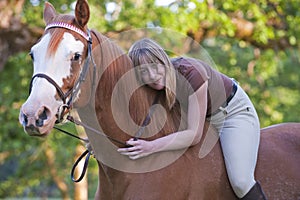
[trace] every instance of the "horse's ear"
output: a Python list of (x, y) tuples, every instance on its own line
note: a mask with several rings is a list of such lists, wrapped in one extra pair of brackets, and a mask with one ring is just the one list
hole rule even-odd
[(52, 20), (57, 14), (56, 15), (56, 11), (52, 4), (48, 2), (45, 2), (44, 14), (43, 17), (46, 24), (49, 24)]
[(78, 0), (76, 4), (75, 13), (76, 20), (81, 27), (85, 27), (89, 20), (90, 14), (89, 6), (86, 0)]

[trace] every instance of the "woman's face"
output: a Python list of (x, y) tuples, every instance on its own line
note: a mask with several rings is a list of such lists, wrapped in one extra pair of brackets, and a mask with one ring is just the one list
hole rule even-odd
[(151, 63), (147, 64), (144, 64), (140, 66), (139, 67), (139, 71), (142, 81), (150, 87), (156, 90), (160, 90), (164, 89), (165, 85), (165, 83), (166, 77), (165, 79), (166, 73), (165, 66), (161, 64)]

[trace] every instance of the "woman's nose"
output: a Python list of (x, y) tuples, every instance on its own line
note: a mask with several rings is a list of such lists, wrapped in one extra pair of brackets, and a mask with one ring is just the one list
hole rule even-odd
[(156, 71), (153, 69), (149, 69), (149, 77), (151, 80), (155, 80), (156, 76)]

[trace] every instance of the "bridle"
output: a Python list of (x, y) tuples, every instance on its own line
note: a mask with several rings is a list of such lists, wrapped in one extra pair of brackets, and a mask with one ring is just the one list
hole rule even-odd
[[(93, 59), (92, 52), (92, 40), (91, 33), (89, 29), (87, 29), (87, 34), (80, 29), (70, 24), (62, 22), (55, 22), (46, 26), (45, 31), (52, 28), (63, 28), (74, 31), (79, 34), (87, 40), (87, 48), (88, 54), (83, 67), (81, 71), (78, 79), (75, 83), (73, 87), (69, 89), (65, 94), (60, 87), (51, 77), (46, 74), (42, 73), (38, 73), (34, 75), (31, 79), (29, 89), (29, 96), (31, 94), (34, 78), (45, 78), (48, 82), (54, 86), (59, 96), (63, 103), (59, 107), (56, 116), (57, 117), (56, 124), (61, 123), (63, 119), (66, 112), (71, 110), (73, 106), (72, 106), (74, 99), (77, 95), (80, 89), (81, 84), (85, 81), (89, 66), (91, 61), (93, 65), (93, 86), (95, 81), (96, 69), (96, 65)], [(93, 152), (90, 146), (78, 159), (74, 164), (71, 171), (71, 179), (75, 182), (81, 181), (85, 174), (88, 165), (88, 161)], [(85, 155), (86, 157), (83, 169), (81, 174), (79, 178), (77, 179), (74, 178), (74, 172), (76, 167), (80, 161)], [(53, 127), (61, 132), (78, 139), (88, 143), (88, 139), (84, 139), (55, 126)], [(76, 122), (70, 115), (66, 118), (72, 122), (77, 124), (80, 122)], [(107, 137), (103, 132), (102, 135)], [(126, 144), (123, 141), (122, 144)]]
[[(51, 28), (63, 28), (74, 31), (79, 34), (87, 40), (88, 44), (87, 49), (88, 55), (78, 79), (72, 88), (70, 88), (65, 94), (56, 82), (52, 78), (47, 75), (43, 73), (37, 73), (31, 78), (29, 90), (29, 96), (31, 94), (34, 78), (43, 78), (47, 80), (51, 84), (55, 87), (58, 94), (63, 103), (58, 109), (56, 116), (57, 117), (56, 124), (61, 123), (63, 119), (66, 112), (71, 110), (74, 99), (78, 93), (80, 89), (81, 84), (85, 81), (86, 75), (91, 61), (93, 65), (93, 87), (95, 83), (96, 65), (93, 59), (92, 52), (92, 40), (91, 33), (89, 29), (87, 29), (87, 34), (80, 29), (72, 25), (62, 22), (55, 22), (46, 26), (45, 31)], [(80, 182), (83, 178), (85, 174), (87, 169), (90, 156), (94, 154), (91, 146), (88, 146), (86, 151), (83, 152), (81, 156), (77, 159), (72, 168), (71, 173), (71, 178), (73, 182)], [(126, 147), (130, 147), (127, 143), (109, 136), (75, 119), (71, 115), (67, 115), (66, 119), (89, 130), (109, 139), (110, 140)], [(160, 93), (158, 93), (155, 98), (145, 119), (135, 135), (134, 139), (137, 140), (141, 136), (144, 131), (145, 127), (149, 124), (153, 111), (153, 105), (158, 103), (159, 99)], [(85, 156), (86, 156), (82, 172), (78, 179), (75, 179), (74, 176), (75, 170), (79, 163)], [(75, 135), (56, 126), (54, 126), (55, 129), (63, 133), (75, 138), (83, 141), (87, 144), (89, 143), (88, 139), (85, 139)]]
[[(38, 73), (36, 74), (31, 78), (29, 90), (29, 95), (31, 92), (34, 79), (38, 77), (46, 79), (47, 81), (55, 87), (58, 94), (63, 103), (58, 109), (57, 114), (56, 113), (57, 118), (56, 123), (60, 123), (63, 119), (65, 111), (71, 109), (72, 107), (73, 101), (74, 99), (77, 95), (80, 89), (81, 84), (85, 81), (86, 75), (91, 61), (93, 65), (94, 71), (93, 80), (94, 82), (96, 70), (96, 65), (93, 59), (92, 52), (92, 38), (90, 33), (91, 33), (89, 29), (87, 29), (87, 33), (86, 35), (83, 31), (76, 27), (72, 25), (62, 22), (55, 22), (46, 26), (45, 31), (52, 28), (63, 28), (74, 31), (75, 32), (79, 34), (87, 40), (87, 48), (88, 54), (83, 67), (81, 71), (78, 79), (72, 88), (70, 88), (65, 94), (56, 82), (50, 77), (46, 74), (42, 73)], [(67, 100), (68, 96), (69, 98), (68, 103)]]
[(63, 103), (61, 106), (59, 106), (56, 116), (57, 118), (56, 123), (60, 123), (63, 119), (63, 115), (64, 115), (66, 109), (69, 110), (71, 106), (73, 98), (70, 98), (68, 102), (66, 102), (67, 98), (72, 94), (73, 97), (74, 92), (73, 93), (73, 88), (69, 89), (65, 94), (62, 90), (58, 85), (52, 78), (47, 75), (42, 73), (37, 73), (39, 74), (35, 74), (32, 78), (30, 84), (29, 95), (31, 92), (32, 88), (33, 80), (38, 77), (43, 78), (45, 79), (55, 87), (58, 94)]

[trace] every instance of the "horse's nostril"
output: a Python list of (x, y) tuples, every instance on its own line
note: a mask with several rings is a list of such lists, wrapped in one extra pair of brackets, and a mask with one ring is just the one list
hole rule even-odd
[(46, 120), (47, 118), (46, 108), (45, 107), (43, 111), (40, 115), (39, 118), (42, 118), (40, 119)]
[(36, 126), (38, 127), (42, 127), (43, 125), (43, 121), (45, 120), (43, 120), (40, 118), (36, 120)]
[(28, 120), (27, 116), (23, 113), (22, 114), (23, 120), (22, 124), (24, 127), (27, 126), (28, 122)]
[(46, 108), (45, 107), (43, 111), (39, 116), (39, 117), (36, 121), (36, 126), (38, 127), (42, 127), (44, 124), (44, 120), (48, 119), (47, 118)]

